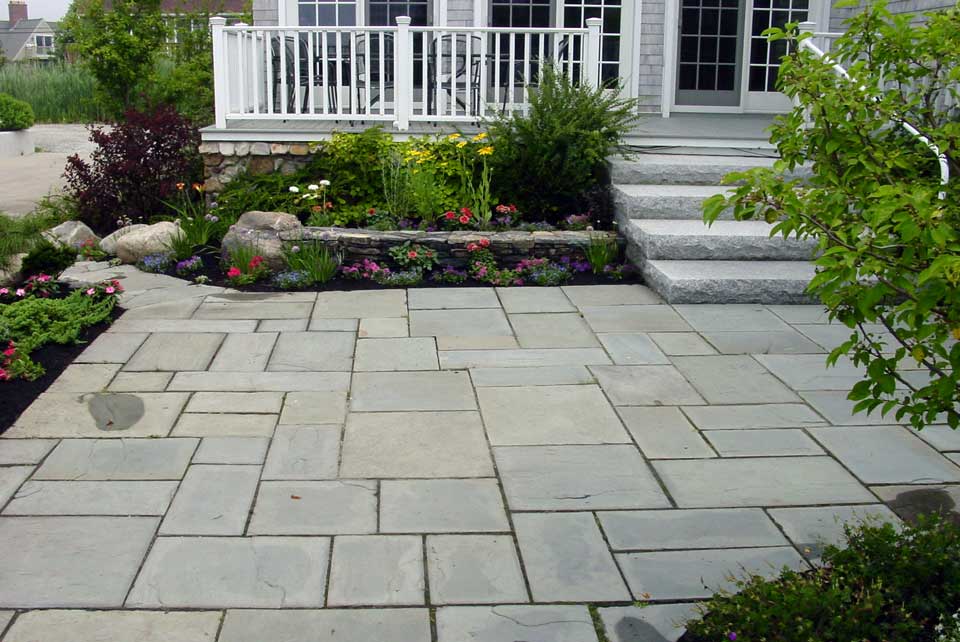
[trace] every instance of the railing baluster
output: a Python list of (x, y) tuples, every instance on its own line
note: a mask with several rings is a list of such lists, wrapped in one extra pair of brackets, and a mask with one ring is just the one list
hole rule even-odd
[(330, 107), (328, 98), (330, 91), (330, 68), (328, 53), (327, 32), (323, 30), (320, 34), (320, 54), (321, 64), (320, 71), (322, 80), (321, 91), (321, 113), (328, 116), (330, 112)]
[(366, 32), (364, 39), (364, 66), (365, 76), (364, 80), (365, 98), (365, 114), (369, 114), (371, 105), (372, 77), (372, 59), (370, 55), (371, 51), (370, 40), (374, 32)]
[(434, 73), (435, 77), (432, 97), (433, 105), (433, 110), (429, 115), (438, 115), (442, 114), (441, 103), (443, 98), (442, 77), (441, 71), (443, 63), (443, 32), (439, 32), (435, 38), (432, 44), (434, 51), (433, 55), (434, 59)]
[(516, 33), (511, 31), (509, 39), (509, 44), (510, 48), (509, 53), (509, 69), (508, 74), (509, 98), (510, 112), (512, 113), (515, 109), (515, 90), (516, 76), (515, 61)]
[(429, 115), (430, 87), (432, 81), (430, 77), (429, 69), (430, 45), (430, 34), (426, 31), (421, 31), (421, 108), (420, 113), (424, 116)]
[(288, 95), (287, 80), (286, 49), (286, 41), (287, 35), (286, 31), (279, 31), (278, 48), (281, 86), (280, 99), (280, 113), (286, 115), (288, 111), (287, 104), (287, 93)]
[(310, 30), (307, 34), (307, 68), (308, 86), (307, 90), (308, 100), (308, 110), (311, 115), (315, 113), (315, 95), (314, 91), (315, 81), (315, 59), (314, 32)]
[(357, 97), (357, 91), (356, 87), (358, 70), (356, 41), (357, 31), (348, 31), (349, 45), (349, 76), (350, 84), (349, 88), (350, 94), (350, 115), (356, 115), (359, 111), (359, 106), (353, 102)]
[(472, 86), (473, 72), (472, 41), (472, 34), (464, 33), (465, 45), (464, 68), (465, 72), (464, 93), (465, 116), (470, 116), (472, 110), (473, 84)]
[(378, 32), (378, 85), (379, 83), (378, 94), (379, 114), (382, 115), (385, 113), (385, 107), (387, 99), (386, 92), (385, 73), (385, 59), (387, 55), (385, 31)]
[[(501, 86), (501, 46), (502, 34), (498, 32), (494, 36), (494, 74), (495, 102), (497, 105), (501, 104), (501, 93), (503, 89)], [(503, 92), (503, 103), (506, 104), (506, 94)]]
[(488, 43), (487, 32), (481, 32), (481, 49), (479, 53), (480, 74), (479, 81), (479, 86), (477, 90), (477, 114), (478, 118), (486, 117), (488, 71), (487, 67), (488, 57)]
[(530, 74), (531, 70), (530, 62), (531, 38), (531, 34), (528, 32), (524, 34), (523, 49), (524, 86), (524, 113), (528, 112), (526, 106), (528, 102), (526, 99), (527, 95), (532, 79)]
[(294, 113), (298, 114), (302, 113), (301, 79), (300, 54), (300, 34), (296, 33), (292, 42), (292, 48), (294, 59), (294, 68), (293, 77), (295, 98)]
[(333, 32), (335, 39), (334, 61), (335, 93), (337, 100), (335, 101), (337, 114), (343, 115), (343, 98), (341, 89), (342, 81), (342, 38), (340, 30)]
[(273, 56), (273, 33), (270, 31), (265, 31), (265, 54), (266, 64), (267, 86), (267, 114), (274, 114), (274, 83)]

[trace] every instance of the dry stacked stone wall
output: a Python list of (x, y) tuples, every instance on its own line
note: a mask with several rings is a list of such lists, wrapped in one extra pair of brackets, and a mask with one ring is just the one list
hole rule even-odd
[(242, 172), (246, 172), (252, 175), (262, 175), (278, 172), (288, 175), (294, 173), (308, 163), (311, 154), (310, 144), (301, 142), (287, 143), (243, 142), (206, 142), (201, 144), (199, 149), (204, 165), (205, 192), (212, 195), (221, 192), (225, 184)]

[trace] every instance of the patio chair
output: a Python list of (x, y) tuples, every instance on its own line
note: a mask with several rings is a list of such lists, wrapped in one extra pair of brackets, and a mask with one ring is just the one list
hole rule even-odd
[[(305, 34), (298, 36), (288, 36), (283, 39), (283, 48), (285, 69), (281, 69), (280, 55), (281, 47), (281, 36), (271, 37), (272, 64), (274, 93), (274, 112), (280, 112), (282, 104), (286, 106), (288, 113), (295, 112), (296, 89), (301, 87), (301, 113), (308, 113), (309, 102), (311, 93), (309, 66), (313, 64), (313, 87), (322, 87), (324, 80), (323, 65), (317, 51), (310, 52)], [(337, 93), (334, 86), (330, 85), (327, 89), (328, 95), (328, 103), (330, 111), (337, 111)], [(282, 73), (285, 75), (286, 97), (282, 95), (283, 90)], [(295, 51), (297, 52), (299, 61), (299, 71), (296, 62)]]
[[(366, 60), (366, 52), (367, 34), (360, 34), (356, 39), (356, 75), (354, 79), (358, 111), (365, 107), (365, 102), (360, 99), (365, 93), (369, 94), (370, 106), (373, 106), (388, 98), (381, 95), (381, 89), (385, 94), (394, 90), (394, 65), (395, 59), (394, 34), (386, 32), (383, 36), (383, 51), (379, 51), (381, 42), (379, 34), (371, 34), (370, 41), (370, 61)], [(383, 81), (381, 87), (380, 64), (383, 59)]]
[[(455, 43), (449, 38), (436, 38), (432, 41), (428, 62), (428, 113), (434, 113), (433, 108), (439, 108), (438, 89), (444, 90), (451, 99), (455, 99), (457, 104), (470, 115), (479, 115), (479, 108), (481, 91), (480, 84), (481, 68), (490, 58), (489, 54), (483, 50), (483, 39), (476, 35), (471, 35), (470, 60), (468, 66), (467, 55), (466, 38), (456, 37)], [(458, 91), (454, 91), (466, 83), (469, 74), (470, 83), (470, 107), (460, 98)], [(439, 64), (439, 79), (436, 71)]]
[[(510, 103), (514, 102), (513, 94), (519, 86), (524, 93), (528, 88), (539, 86), (540, 69), (545, 64), (553, 64), (566, 65), (571, 63), (570, 48), (570, 38), (562, 38), (555, 56), (551, 50), (548, 42), (544, 49), (544, 60), (540, 60), (538, 56), (532, 54), (530, 62), (530, 77), (527, 76), (522, 54), (514, 57), (514, 63), (511, 70), (509, 51), (505, 51), (501, 48), (499, 59), (495, 60), (494, 64), (508, 67), (505, 71), (500, 74), (501, 114), (505, 113), (507, 108), (507, 97), (511, 97)], [(538, 35), (542, 38), (546, 36)]]

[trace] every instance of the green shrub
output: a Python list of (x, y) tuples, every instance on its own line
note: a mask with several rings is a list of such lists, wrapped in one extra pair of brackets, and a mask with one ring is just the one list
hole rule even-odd
[(29, 104), (5, 94), (0, 94), (0, 131), (15, 131), (27, 129), (33, 125), (35, 121), (33, 110)]
[(44, 239), (37, 241), (22, 262), (22, 273), (25, 277), (40, 274), (58, 275), (75, 262), (77, 257), (77, 249), (54, 244)]
[(785, 571), (774, 580), (755, 577), (737, 582), (739, 594), (718, 594), (704, 607), (706, 615), (687, 624), (689, 642), (710, 642), (733, 639), (744, 641), (808, 642), (815, 640), (846, 642), (862, 641), (931, 642), (941, 617), (951, 617), (960, 602), (960, 527), (944, 519), (929, 517), (899, 531), (889, 524), (846, 528), (846, 549), (827, 547), (823, 557), (827, 567), (805, 572)]
[(38, 123), (97, 123), (107, 121), (108, 115), (99, 103), (95, 95), (95, 78), (83, 65), (57, 63), (53, 64), (13, 64), (0, 68), (0, 93), (6, 93), (31, 105)]
[[(32, 214), (17, 217), (7, 216), (0, 213), (0, 269), (6, 268), (13, 254), (28, 253), (41, 239), (41, 232), (57, 225), (67, 219), (63, 217), (64, 212), (53, 205), (45, 208), (41, 202), (41, 206)], [(45, 203), (54, 203), (49, 199), (45, 199)]]
[(490, 132), (495, 150), (492, 159), (494, 188), (502, 198), (510, 194), (521, 210), (537, 219), (558, 222), (567, 214), (579, 211), (585, 204), (585, 193), (596, 184), (608, 181), (606, 168), (607, 158), (618, 150), (624, 137), (637, 120), (636, 101), (621, 98), (618, 93), (573, 83), (563, 74), (548, 66), (541, 74), (539, 86), (530, 90), (530, 106), (527, 114), (504, 115), (490, 124)]
[[(783, 59), (778, 83), (781, 90), (801, 105), (778, 119), (771, 136), (782, 158), (777, 165), (727, 177), (744, 182), (728, 197), (720, 195), (705, 202), (705, 219), (711, 221), (732, 204), (736, 219), (760, 219), (776, 224), (772, 231), (785, 236), (810, 237), (818, 241), (817, 273), (807, 290), (827, 306), (831, 317), (850, 327), (849, 338), (830, 353), (830, 364), (847, 354), (867, 374), (849, 393), (856, 412), (878, 410), (893, 424), (908, 420), (916, 428), (938, 423), (960, 426), (960, 345), (953, 340), (960, 339), (960, 181), (957, 176), (960, 142), (956, 106), (960, 100), (960, 8), (929, 14), (923, 22), (912, 23), (912, 14), (893, 15), (877, 2), (856, 14), (825, 60), (796, 45), (796, 31), (770, 30), (772, 40), (789, 40), (791, 55)], [(925, 144), (902, 126), (911, 123), (941, 150), (953, 176), (948, 185), (941, 186), (938, 159)], [(803, 180), (790, 173), (804, 163), (812, 167), (812, 177)], [(848, 67), (849, 79), (836, 75), (834, 63)]]

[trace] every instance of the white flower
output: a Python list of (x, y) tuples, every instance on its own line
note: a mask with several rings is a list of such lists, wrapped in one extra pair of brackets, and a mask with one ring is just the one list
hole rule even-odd
[(308, 190), (313, 191), (317, 191), (319, 188), (319, 186), (315, 184), (311, 184), (308, 186)]
[(289, 188), (289, 192), (294, 193), (299, 193), (300, 189), (296, 186), (290, 186)]
[(328, 180), (325, 179), (320, 181), (320, 185), (324, 187), (326, 187), (330, 186), (331, 182)]

